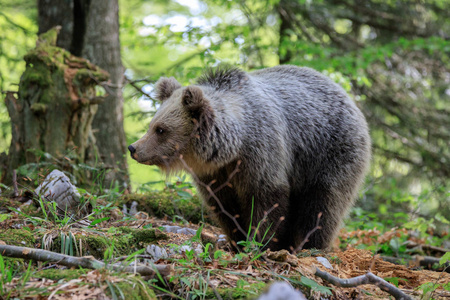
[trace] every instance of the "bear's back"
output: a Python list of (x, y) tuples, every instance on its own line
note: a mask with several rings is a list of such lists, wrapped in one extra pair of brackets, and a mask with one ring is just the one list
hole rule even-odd
[(314, 180), (325, 173), (333, 173), (340, 169), (340, 165), (348, 163), (359, 164), (363, 161), (368, 161), (370, 154), (370, 140), (367, 124), (363, 115), (347, 94), (344, 89), (327, 77), (310, 68), (284, 65), (258, 71), (249, 74), (252, 90), (264, 96), (269, 95), (269, 97), (247, 97), (248, 101), (264, 110), (264, 102), (276, 103), (283, 118), (288, 135), (288, 147), (296, 161), (293, 165), (295, 177), (300, 178)]

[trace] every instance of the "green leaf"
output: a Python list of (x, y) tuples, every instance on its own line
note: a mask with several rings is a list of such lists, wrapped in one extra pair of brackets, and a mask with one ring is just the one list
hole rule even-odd
[(387, 277), (383, 279), (393, 284), (397, 287), (398, 287), (399, 282), (399, 278), (397, 277)]
[(445, 263), (450, 262), (450, 252), (447, 252), (440, 258), (439, 263), (440, 265), (444, 265)]
[(306, 286), (312, 289), (313, 290), (318, 291), (326, 295), (332, 295), (331, 290), (331, 288), (323, 286), (319, 284), (313, 280), (308, 278), (304, 276), (302, 276), (301, 279), (301, 283)]
[(96, 219), (93, 221), (92, 222), (89, 226), (90, 228), (101, 222), (108, 220), (109, 220), (110, 217), (103, 217), (105, 218), (97, 219)]
[(177, 194), (181, 197), (185, 199), (191, 199), (192, 197), (193, 196), (189, 193), (185, 191), (180, 190), (182, 191), (177, 191)]

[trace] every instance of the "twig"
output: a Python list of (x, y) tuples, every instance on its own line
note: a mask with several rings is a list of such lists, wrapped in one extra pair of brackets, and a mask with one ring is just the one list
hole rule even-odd
[[(153, 101), (155, 101), (155, 100), (151, 95), (147, 93), (140, 87), (135, 83), (139, 82), (136, 80), (132, 80), (127, 77), (125, 77), (125, 81), (130, 85), (136, 90), (148, 98)], [(150, 81), (146, 80), (142, 80), (140, 81), (144, 81), (148, 83), (152, 83)]]
[(402, 300), (413, 300), (413, 298), (407, 295), (393, 285), (381, 278), (377, 276), (370, 272), (363, 275), (348, 279), (341, 279), (321, 270), (316, 267), (315, 275), (332, 284), (339, 287), (354, 287), (365, 284), (373, 284), (377, 286), (382, 290), (386, 292), (395, 297), (395, 299)]
[(308, 232), (304, 239), (300, 244), (293, 252), (293, 253), (297, 253), (298, 251), (302, 250), (303, 246), (309, 241), (309, 237), (316, 231), (322, 228), (319, 225), (322, 214), (322, 212), (319, 212), (317, 219), (316, 225), (312, 230)]
[(132, 273), (138, 273), (144, 276), (147, 275), (156, 275), (157, 272), (164, 276), (172, 274), (174, 268), (170, 265), (152, 265), (152, 267), (144, 266), (126, 266), (119, 264), (115, 264), (107, 265), (91, 256), (79, 257), (75, 257), (45, 250), (7, 245), (0, 245), (0, 254), (4, 256), (16, 258), (30, 259), (38, 261), (50, 262), (69, 267), (80, 267), (88, 269), (99, 269), (108, 267), (116, 271), (122, 271)]
[(409, 248), (418, 248), (423, 251), (426, 250), (438, 252), (445, 254), (446, 252), (450, 252), (450, 249), (430, 245), (422, 244), (414, 243), (416, 242), (407, 241), (406, 246)]
[[(424, 256), (414, 255), (409, 258), (392, 257), (386, 256), (380, 256), (383, 260), (394, 264), (401, 265), (405, 264), (405, 263), (423, 267), (428, 270), (437, 271), (441, 271), (445, 268), (449, 266), (450, 266), (450, 263), (444, 263), (444, 265), (440, 267), (433, 269), (433, 266), (439, 266), (439, 258), (428, 256)], [(446, 272), (450, 273), (450, 269), (446, 269), (448, 270)]]
[[(214, 182), (214, 180), (212, 183), (208, 184), (203, 183), (196, 175), (195, 173), (191, 171), (191, 169), (184, 160), (182, 155), (181, 154), (179, 158), (185, 168), (196, 181), (199, 185), (203, 186), (209, 193), (211, 197), (215, 200), (219, 207), (222, 213), (223, 213), (232, 220), (236, 227), (244, 236), (244, 237), (248, 238), (247, 234), (240, 225), (237, 220), (235, 216), (231, 215), (228, 211), (226, 211), (221, 202), (216, 195), (216, 192), (220, 189), (215, 189), (214, 192), (211, 188), (211, 184), (215, 183)], [(220, 186), (222, 188), (228, 185), (230, 180), (239, 170), (239, 166), (241, 162), (242, 161), (238, 161), (234, 170), (230, 175), (225, 183)]]
[[(437, 277), (434, 283), (434, 287), (436, 285), (442, 276), (444, 272), (449, 272), (450, 274), (450, 264), (448, 264), (441, 273), (438, 278)], [(433, 290), (430, 296), (430, 299), (434, 299), (433, 297), (433, 293), (434, 294), (436, 290)]]

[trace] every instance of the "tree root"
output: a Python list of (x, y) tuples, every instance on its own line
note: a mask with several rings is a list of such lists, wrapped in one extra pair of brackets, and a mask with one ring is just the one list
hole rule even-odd
[(382, 290), (386, 292), (395, 297), (395, 299), (402, 300), (412, 300), (413, 298), (407, 295), (393, 285), (389, 283), (383, 279), (377, 276), (370, 272), (363, 275), (348, 279), (341, 279), (334, 276), (326, 272), (320, 270), (316, 267), (315, 275), (332, 284), (339, 287), (354, 287), (365, 284), (373, 284), (377, 286)]

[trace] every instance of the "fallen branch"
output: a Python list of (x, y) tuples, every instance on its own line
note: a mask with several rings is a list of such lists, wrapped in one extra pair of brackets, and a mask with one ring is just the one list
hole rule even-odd
[(28, 259), (52, 263), (57, 263), (57, 264), (69, 267), (80, 267), (88, 269), (93, 269), (110, 268), (116, 271), (122, 271), (130, 273), (138, 273), (144, 276), (160, 274), (163, 276), (167, 276), (173, 273), (173, 267), (170, 265), (158, 265), (156, 264), (151, 267), (145, 266), (125, 266), (121, 264), (111, 264), (107, 265), (91, 256), (79, 257), (75, 257), (45, 250), (7, 245), (0, 245), (0, 255), (10, 257)]
[(404, 258), (384, 256), (381, 256), (381, 259), (388, 262), (399, 265), (403, 265), (408, 264), (406, 265), (413, 266), (422, 267), (428, 270), (440, 272), (446, 268), (446, 272), (450, 273), (450, 269), (446, 267), (450, 266), (450, 263), (448, 262), (441, 266), (439, 264), (439, 258), (428, 256), (413, 255), (409, 258)]
[(450, 252), (450, 249), (445, 248), (441, 247), (432, 246), (432, 245), (419, 244), (414, 242), (408, 241), (406, 243), (406, 247), (416, 249), (423, 253), (423, 252), (427, 250), (430, 251), (439, 252), (443, 254), (447, 253), (445, 252)]
[(316, 267), (315, 275), (332, 284), (339, 287), (354, 287), (365, 284), (373, 284), (377, 286), (382, 290), (386, 292), (395, 297), (395, 299), (402, 300), (412, 300), (413, 298), (407, 295), (393, 285), (381, 278), (377, 276), (370, 272), (363, 275), (348, 279), (342, 279), (334, 276), (326, 272), (320, 270)]

